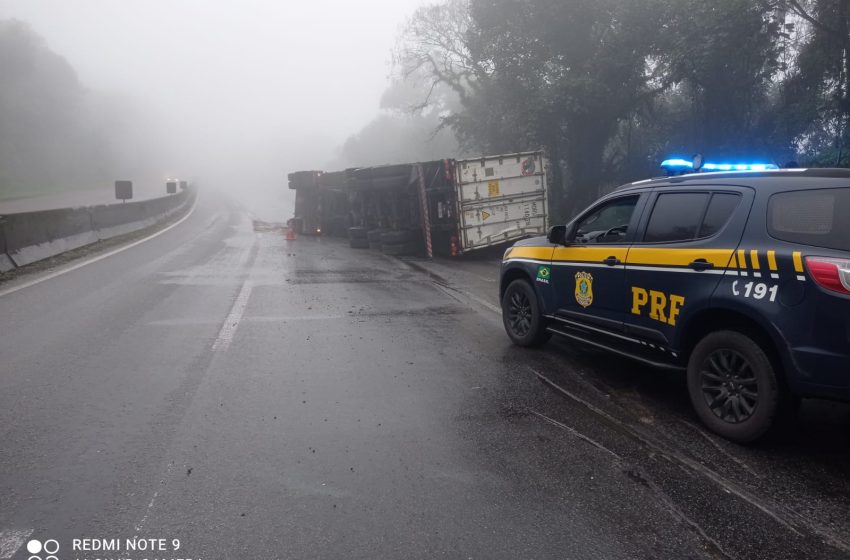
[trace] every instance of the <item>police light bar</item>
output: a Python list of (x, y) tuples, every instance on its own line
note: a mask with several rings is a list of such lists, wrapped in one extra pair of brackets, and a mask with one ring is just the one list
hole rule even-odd
[(726, 164), (704, 163), (701, 170), (708, 171), (762, 171), (779, 169), (778, 165), (772, 164), (757, 163), (735, 164)]
[(661, 162), (661, 167), (666, 170), (669, 174), (676, 174), (685, 173), (691, 171), (703, 171), (707, 172), (726, 171), (762, 171), (779, 169), (778, 165), (765, 163), (720, 163), (702, 162), (698, 155), (694, 162), (679, 158), (668, 159)]
[(677, 169), (682, 170), (689, 169), (693, 169), (693, 163), (690, 161), (682, 159), (667, 159), (662, 162), (661, 165), (662, 168), (672, 170)]

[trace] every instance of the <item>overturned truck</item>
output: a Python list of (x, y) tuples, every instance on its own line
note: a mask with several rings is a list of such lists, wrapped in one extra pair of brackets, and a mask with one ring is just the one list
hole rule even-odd
[(386, 253), (396, 255), (456, 256), (475, 250), (545, 233), (547, 226), (547, 162), (542, 151), (536, 151), (460, 160), (449, 159), (426, 162), (349, 169), (337, 172), (301, 171), (289, 174), (289, 188), (296, 191), (295, 214), (290, 222), (299, 234), (347, 236), (351, 247), (380, 249)]

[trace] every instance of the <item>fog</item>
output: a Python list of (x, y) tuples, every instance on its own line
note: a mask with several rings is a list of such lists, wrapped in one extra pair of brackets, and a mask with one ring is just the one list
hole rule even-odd
[(290, 211), (285, 173), (299, 169), (322, 168), (335, 160), (335, 150), (377, 115), (381, 96), (389, 84), (392, 48), (402, 25), (423, 0), (314, 0), (302, 2), (262, 0), (223, 1), (187, 0), (0, 0), (0, 20), (16, 19), (27, 23), (52, 51), (66, 59), (84, 87), (98, 95), (99, 102), (121, 107), (122, 120), (110, 132), (128, 160), (143, 159), (145, 164), (132, 171), (147, 177), (127, 177), (142, 181), (156, 181), (170, 175), (192, 178), (204, 188), (225, 189), (235, 194), (263, 219), (285, 219)]

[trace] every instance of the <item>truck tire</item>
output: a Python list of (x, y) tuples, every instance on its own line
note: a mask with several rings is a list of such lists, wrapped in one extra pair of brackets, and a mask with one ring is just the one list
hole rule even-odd
[(370, 245), (367, 239), (353, 238), (349, 240), (349, 244), (351, 248), (366, 249), (370, 248)]
[(376, 243), (380, 244), (382, 234), (386, 233), (388, 230), (381, 228), (377, 229), (369, 230), (367, 234), (367, 237), (370, 243)]
[(408, 243), (394, 244), (382, 244), (382, 250), (385, 255), (395, 256), (414, 255), (422, 251), (419, 244), (414, 242), (406, 242)]
[(414, 240), (414, 232), (410, 230), (397, 230), (393, 231), (389, 231), (381, 234), (381, 242), (386, 245), (400, 245), (408, 242)]
[(740, 443), (749, 443), (759, 438), (770, 429), (780, 412), (781, 390), (778, 376), (770, 359), (758, 343), (742, 332), (725, 330), (710, 333), (697, 343), (689, 359), (687, 370), (687, 385), (692, 406), (702, 422), (712, 431), (725, 438)]
[(530, 282), (524, 279), (517, 279), (510, 283), (506, 289), (501, 303), (503, 322), (506, 332), (513, 343), (522, 347), (537, 347), (548, 341), (551, 335), (546, 329), (547, 325), (536, 293)]
[(367, 229), (363, 227), (349, 227), (348, 230), (348, 235), (349, 239), (362, 239), (366, 240), (368, 233)]

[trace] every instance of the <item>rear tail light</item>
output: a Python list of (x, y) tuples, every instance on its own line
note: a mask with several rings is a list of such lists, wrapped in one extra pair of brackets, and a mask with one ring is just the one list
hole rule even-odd
[(809, 272), (815, 281), (822, 287), (826, 289), (847, 295), (850, 295), (850, 260), (819, 257), (806, 257), (806, 262)]

